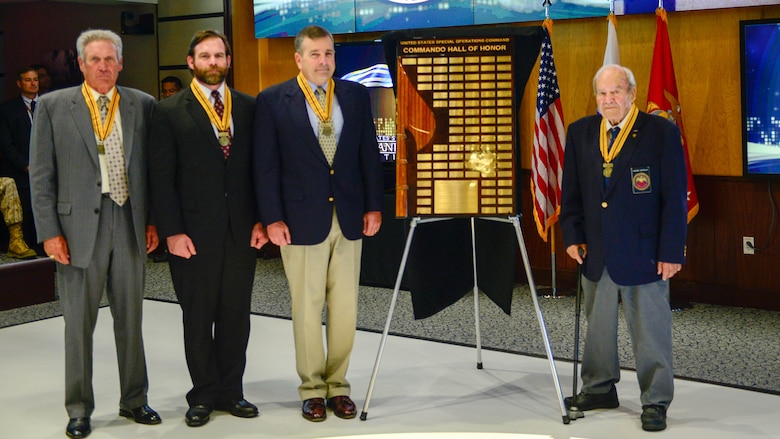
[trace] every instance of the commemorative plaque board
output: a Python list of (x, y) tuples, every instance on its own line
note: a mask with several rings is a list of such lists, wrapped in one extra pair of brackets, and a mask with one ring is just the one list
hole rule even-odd
[(396, 181), (396, 213), (397, 217), (420, 216), (506, 216), (515, 213), (515, 138), (516, 134), (512, 54), (514, 50), (512, 37), (491, 36), (470, 38), (410, 39), (397, 41), (397, 123), (398, 127)]

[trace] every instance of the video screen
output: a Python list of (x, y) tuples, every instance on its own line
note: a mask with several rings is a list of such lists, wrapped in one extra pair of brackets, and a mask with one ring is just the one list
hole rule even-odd
[[(293, 36), (307, 25), (315, 24), (325, 27), (333, 34), (416, 29), (440, 27), (540, 21), (545, 17), (544, 1), (539, 0), (253, 0), (255, 38), (284, 37)], [(606, 16), (610, 9), (610, 0), (554, 0), (547, 9), (551, 19), (567, 19)], [(663, 7), (668, 11), (674, 11), (745, 7), (777, 4), (777, 0), (662, 0)], [(659, 4), (658, 0), (616, 0), (612, 3), (616, 15), (653, 13)]]
[(743, 155), (743, 175), (780, 175), (780, 18), (765, 20), (740, 21), (741, 35), (742, 99)]
[(318, 1), (304, 0), (254, 0), (254, 20), (255, 38), (282, 37), (294, 36), (306, 26), (314, 24), (319, 25), (329, 30), (332, 34), (355, 33), (355, 6), (353, 1), (344, 1), (322, 0)]
[(373, 116), (376, 128), (379, 148), (383, 162), (395, 162), (396, 156), (396, 124), (395, 117), (396, 113), (394, 92), (388, 65), (386, 61), (381, 41), (367, 41), (369, 42), (336, 43), (336, 69), (334, 76), (342, 79), (360, 83), (369, 89)]
[(355, 0), (356, 32), (363, 32), (396, 30), (469, 25), (474, 24), (474, 13), (471, 0)]

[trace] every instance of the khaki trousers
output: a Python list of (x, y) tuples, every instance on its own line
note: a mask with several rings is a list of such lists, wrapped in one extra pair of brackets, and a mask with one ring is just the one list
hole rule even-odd
[[(362, 244), (362, 240), (349, 241), (342, 233), (334, 211), (331, 230), (324, 242), (314, 245), (287, 245), (280, 249), (291, 294), (293, 327), (296, 352), (296, 368), (302, 383), (298, 389), (301, 400), (350, 395), (350, 384), (345, 378), (354, 341), (357, 315), (357, 300)], [(323, 341), (322, 322), (323, 307), (325, 311), (326, 326), (325, 337), (327, 347)]]

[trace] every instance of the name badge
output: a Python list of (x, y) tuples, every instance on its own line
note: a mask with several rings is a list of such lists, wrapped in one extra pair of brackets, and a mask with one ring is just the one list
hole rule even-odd
[(644, 194), (652, 192), (652, 184), (650, 175), (650, 171), (649, 167), (641, 167), (637, 168), (630, 168), (631, 174), (632, 190), (634, 194)]

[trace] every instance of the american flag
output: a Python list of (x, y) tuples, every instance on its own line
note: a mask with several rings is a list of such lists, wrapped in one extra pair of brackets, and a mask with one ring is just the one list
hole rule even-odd
[(554, 61), (552, 46), (548, 30), (544, 28), (545, 36), (542, 44), (535, 119), (531, 188), (533, 200), (533, 211), (539, 235), (546, 242), (549, 229), (557, 221), (560, 210), (562, 169), (563, 165), (565, 136), (563, 114), (561, 106), (560, 93)]

